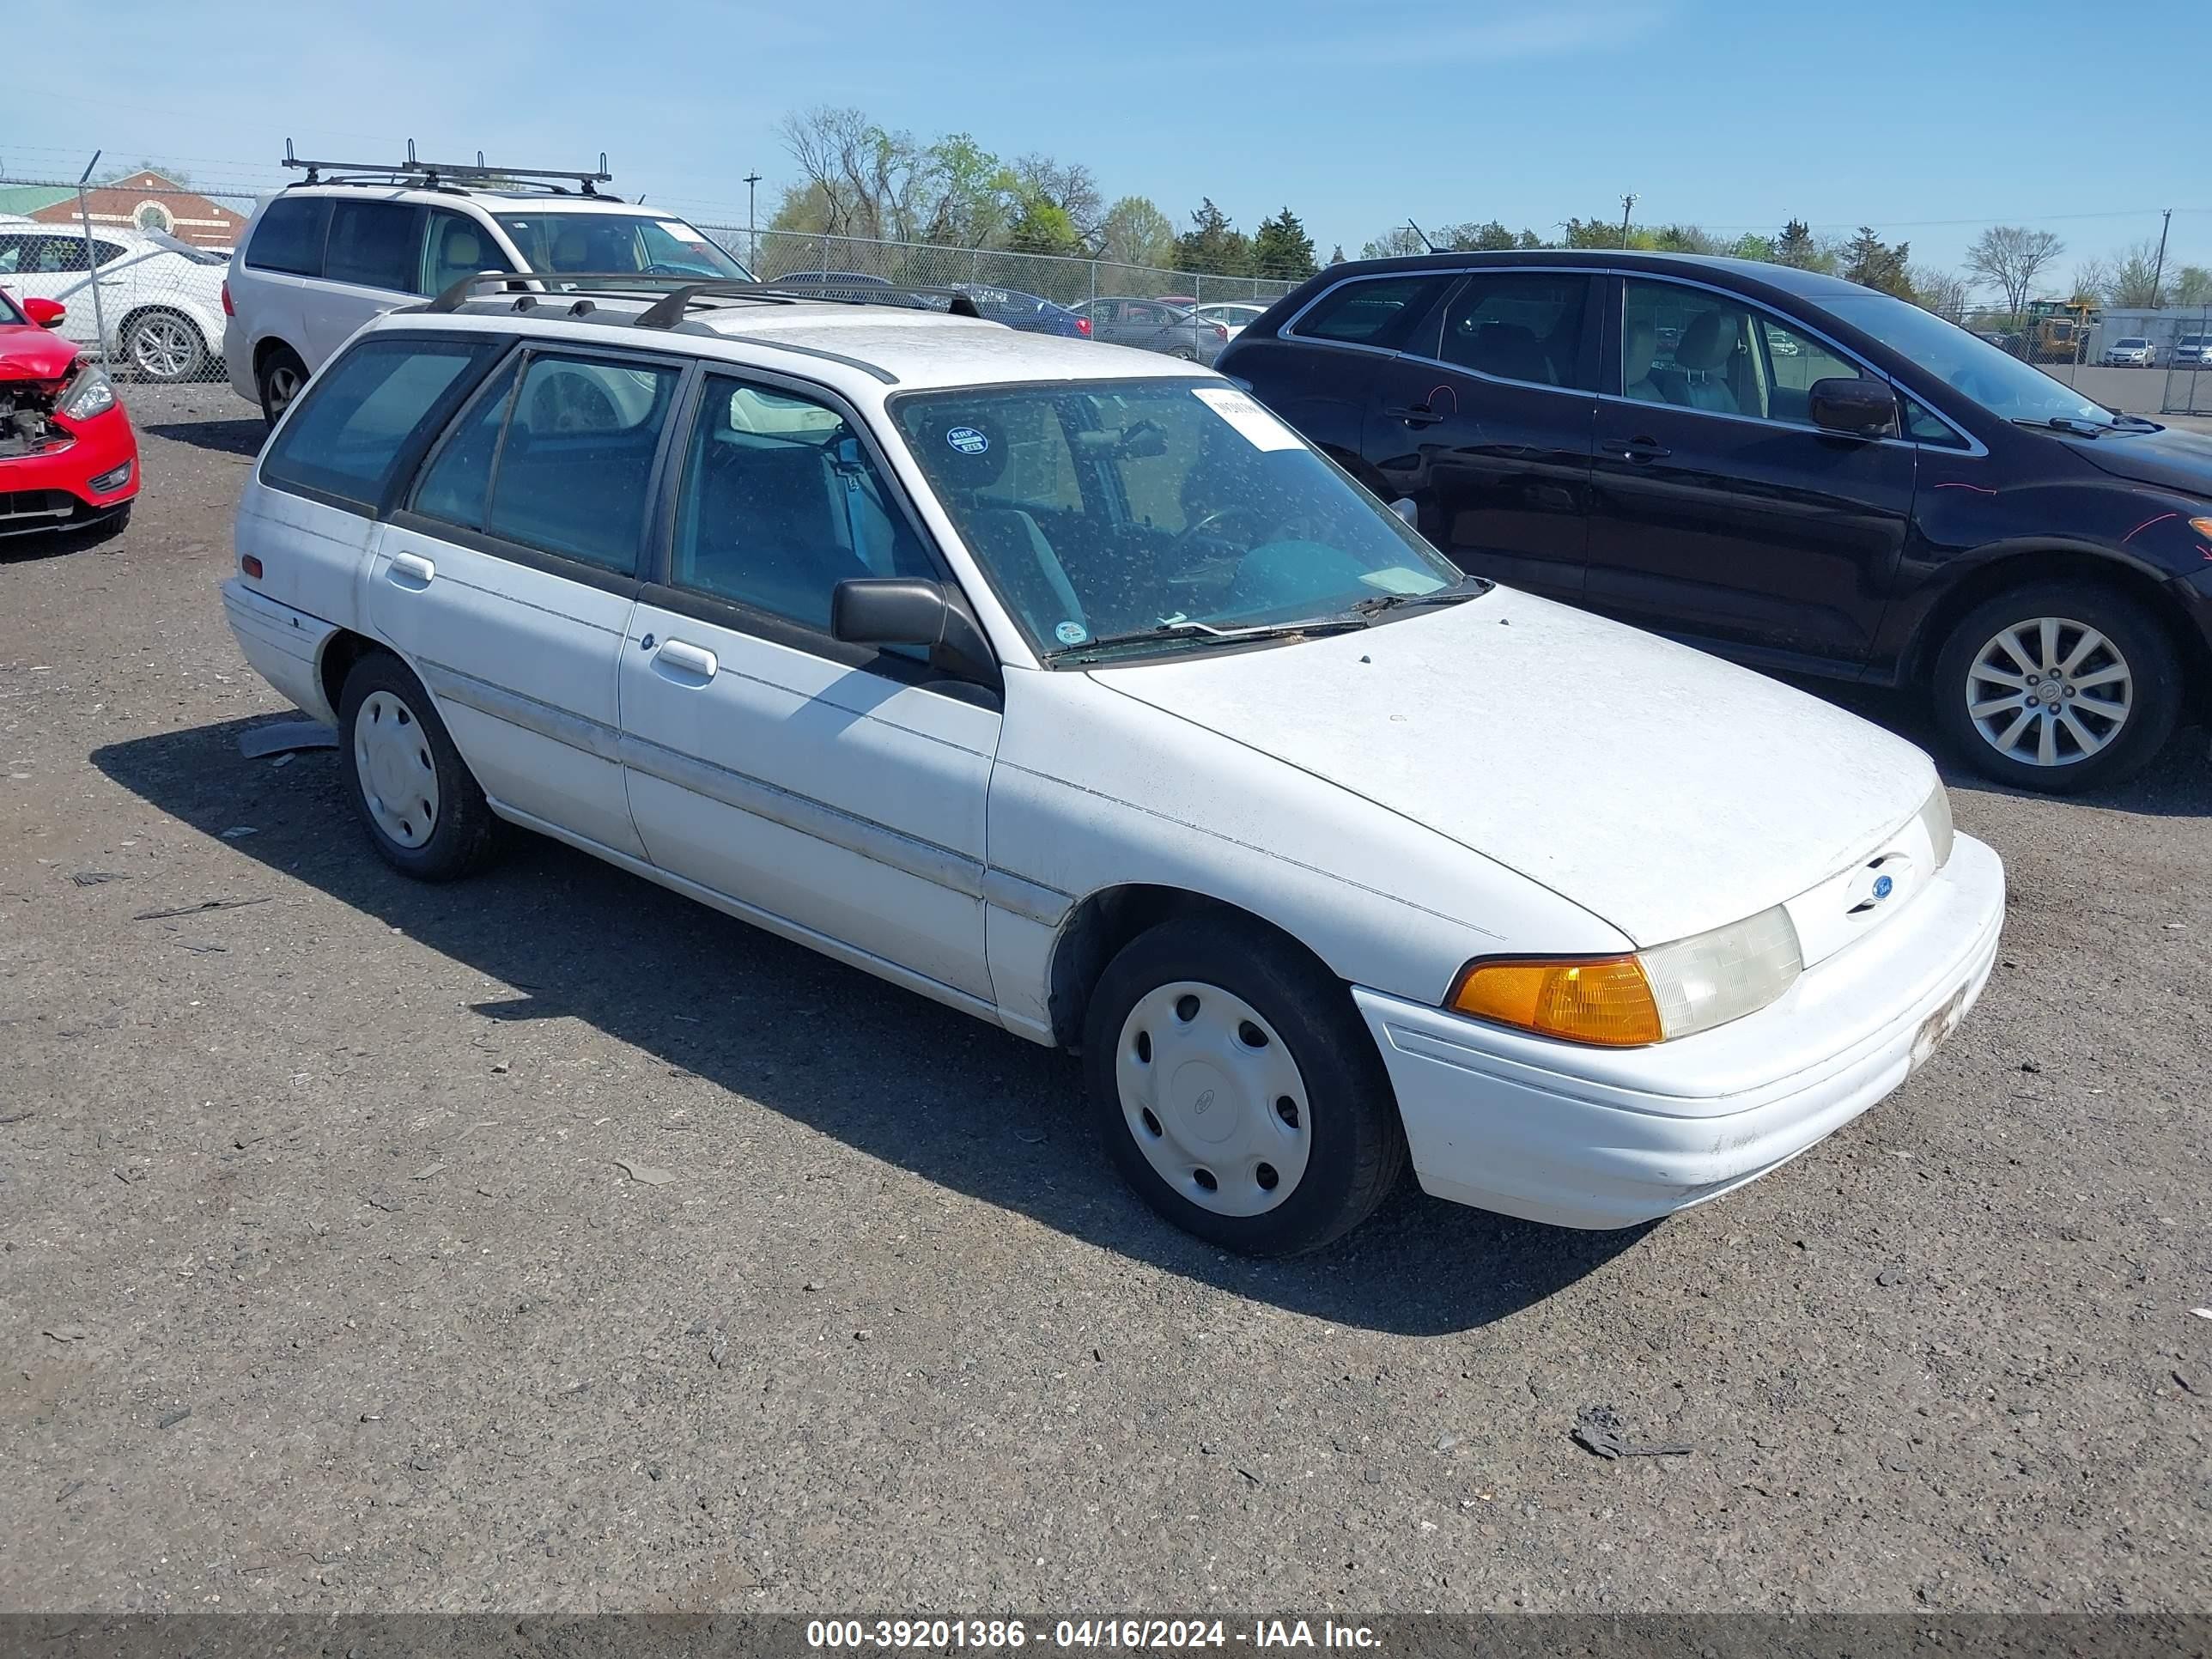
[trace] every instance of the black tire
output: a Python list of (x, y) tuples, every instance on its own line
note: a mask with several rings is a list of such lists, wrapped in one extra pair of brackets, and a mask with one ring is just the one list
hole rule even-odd
[[(500, 823), (453, 744), (428, 695), (411, 672), (395, 656), (374, 650), (358, 659), (348, 672), (339, 702), (340, 768), (346, 793), (379, 855), (399, 872), (428, 883), (455, 879), (483, 867), (498, 850)], [(438, 787), (434, 823), (420, 845), (408, 846), (387, 831), (372, 806), (363, 774), (362, 723), (364, 708), (378, 692), (396, 702), (419, 733)]]
[[(1200, 915), (1170, 920), (1134, 939), (1109, 962), (1090, 999), (1085, 1021), (1084, 1069), (1090, 1109), (1110, 1157), (1127, 1182), (1165, 1219), (1216, 1246), (1251, 1255), (1288, 1255), (1322, 1248), (1353, 1229), (1375, 1210), (1401, 1177), (1407, 1152), (1391, 1085), (1372, 1039), (1344, 985), (1302, 948), (1269, 929), (1237, 917)], [(1247, 1003), (1285, 1043), (1304, 1086), (1311, 1143), (1304, 1174), (1286, 1200), (1256, 1215), (1230, 1216), (1203, 1207), (1171, 1186), (1141, 1151), (1121, 1102), (1117, 1071), (1126, 1024), (1146, 994), (1182, 981), (1218, 988)]]
[[(1936, 724), (1959, 759), (1999, 783), (2036, 793), (2067, 794), (2114, 786), (2137, 773), (2156, 756), (2173, 732), (2185, 700), (2180, 663), (2171, 637), (2158, 619), (2127, 595), (2092, 580), (2064, 579), (2029, 583), (1996, 596), (1974, 608), (1954, 626), (1936, 654), (1931, 692)], [(2130, 690), (2125, 718), (2114, 724), (2088, 714), (2089, 706), (2061, 684), (2052, 765), (2002, 753), (1970, 714), (1971, 672), (1984, 647), (2010, 627), (2024, 626), (2023, 640), (2039, 646), (2039, 620), (2047, 617), (2094, 629), (2110, 643), (2077, 665), (2075, 674), (2100, 672), (2117, 659), (2126, 666)], [(2063, 723), (2069, 711), (2081, 726), (2105, 738), (2102, 746), (2085, 755)], [(2007, 687), (1988, 683), (1979, 688), (1985, 702), (1999, 701)], [(2054, 681), (2025, 675), (2039, 696), (2047, 696)], [(2058, 654), (2069, 655), (2079, 635), (2061, 633)], [(2020, 743), (2042, 730), (2039, 724), (2024, 729)]]
[[(124, 329), (121, 340), (123, 355), (139, 380), (154, 384), (182, 384), (200, 379), (211, 355), (197, 324), (185, 313), (155, 306), (132, 316)], [(141, 358), (142, 337), (155, 327), (170, 325), (180, 329), (186, 345), (175, 367), (149, 368)]]
[(290, 348), (280, 344), (266, 351), (257, 370), (256, 379), (265, 422), (273, 427), (307, 381), (308, 373), (302, 360)]

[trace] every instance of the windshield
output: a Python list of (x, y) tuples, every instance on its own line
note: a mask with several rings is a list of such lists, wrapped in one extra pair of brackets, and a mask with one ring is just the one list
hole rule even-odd
[(641, 274), (750, 281), (747, 270), (702, 233), (682, 220), (657, 216), (547, 210), (497, 215), (500, 223), (515, 244), (528, 270), (541, 272)]
[(2038, 422), (2060, 419), (2107, 427), (2118, 423), (2112, 413), (2045, 373), (1972, 334), (1909, 302), (1871, 291), (1839, 298), (1824, 296), (1821, 303), (1831, 312), (1936, 376), (1999, 418)]
[(1167, 628), (1150, 648), (1173, 652), (1205, 645), (1216, 631), (1350, 616), (1359, 601), (1432, 593), (1462, 580), (1425, 541), (1244, 393), (1222, 380), (1139, 380), (905, 394), (892, 403), (904, 439), (972, 554), (1042, 653), (1074, 654), (1092, 641)]
[(2122, 338), (2116, 343), (2116, 349), (2142, 349), (2147, 346), (2148, 343), (2145, 338), (2130, 337)]

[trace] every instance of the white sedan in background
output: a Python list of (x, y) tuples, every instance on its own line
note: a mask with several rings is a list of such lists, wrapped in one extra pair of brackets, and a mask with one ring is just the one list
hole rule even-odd
[(11, 216), (0, 217), (0, 280), (19, 296), (58, 300), (68, 308), (60, 332), (83, 345), (99, 345), (109, 365), (124, 367), (142, 380), (172, 383), (213, 378), (223, 334), (222, 282), (226, 260), (221, 253), (193, 246), (164, 233), (95, 224), (88, 244), (82, 229)]
[(246, 658), (282, 692), (340, 729), (343, 786), (378, 855), (426, 880), (465, 873), (516, 823), (1031, 1041), (1082, 1054), (1090, 1116), (1127, 1182), (1169, 1219), (1226, 1249), (1275, 1254), (1325, 1244), (1371, 1212), (1406, 1167), (1440, 1197), (1571, 1227), (1619, 1228), (1706, 1200), (1801, 1153), (1893, 1091), (1953, 1029), (1989, 977), (2004, 909), (1997, 856), (1953, 830), (1945, 789), (1924, 753), (1853, 715), (1744, 668), (1461, 572), (1230, 380), (1174, 359), (890, 305), (799, 301), (735, 288), (532, 302), (453, 295), (367, 326), (284, 413), (244, 491), (225, 605)]
[(1228, 337), (1233, 340), (1246, 325), (1257, 319), (1267, 308), (1265, 304), (1250, 302), (1218, 302), (1196, 307), (1194, 314), (1202, 321), (1222, 326), (1228, 331)]

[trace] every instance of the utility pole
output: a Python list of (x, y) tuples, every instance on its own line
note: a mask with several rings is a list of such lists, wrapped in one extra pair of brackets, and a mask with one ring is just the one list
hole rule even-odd
[(757, 171), (745, 175), (744, 181), (748, 185), (748, 231), (749, 264), (757, 268), (758, 264), (757, 230), (755, 227), (755, 204), (757, 186), (762, 177)]
[(1623, 195), (1622, 201), (1624, 209), (1621, 231), (1620, 247), (1624, 250), (1627, 249), (1631, 212), (1638, 197), (1633, 193)]
[(2172, 211), (2171, 208), (2164, 210), (2161, 230), (2151, 297), (2151, 307), (2154, 311), (2160, 308), (2162, 269)]

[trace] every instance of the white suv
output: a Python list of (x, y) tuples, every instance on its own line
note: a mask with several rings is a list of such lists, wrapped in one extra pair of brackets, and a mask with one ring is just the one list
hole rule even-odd
[(536, 188), (481, 189), (407, 181), (401, 179), (295, 185), (259, 205), (233, 256), (222, 300), (230, 318), (221, 339), (232, 386), (273, 421), (307, 379), (360, 325), (383, 312), (441, 291), (455, 281), (481, 271), (629, 273), (745, 280), (750, 273), (712, 240), (678, 216), (606, 197)]
[(477, 867), (517, 823), (1034, 1042), (1080, 1050), (1091, 1115), (1125, 1176), (1169, 1218), (1226, 1248), (1267, 1253), (1315, 1247), (1358, 1223), (1410, 1163), (1431, 1194), (1574, 1227), (1622, 1227), (1711, 1198), (1800, 1153), (1890, 1092), (1948, 1034), (1989, 976), (2004, 909), (1997, 856), (1952, 830), (1945, 790), (1921, 750), (1824, 702), (1674, 643), (1457, 572), (1347, 476), (1221, 375), (1155, 354), (1014, 331), (971, 318), (740, 287), (447, 296), (364, 329), (277, 423), (242, 497), (225, 606), (246, 658), (277, 690), (339, 730), (343, 785), (376, 853), (409, 875), (441, 880)]

